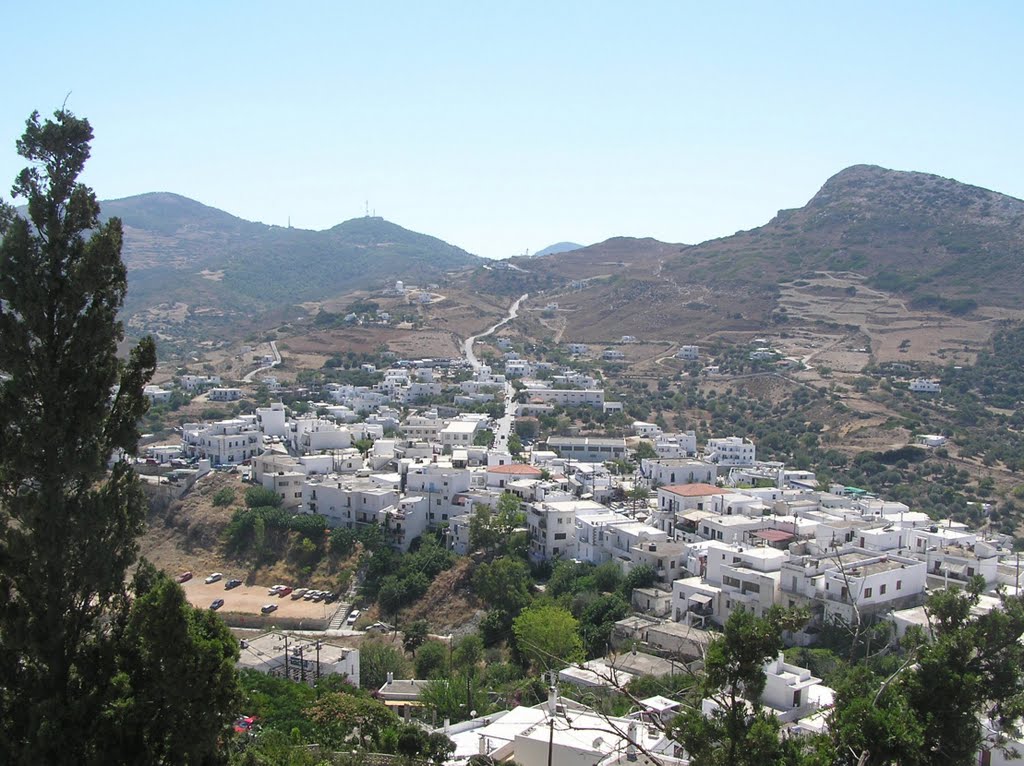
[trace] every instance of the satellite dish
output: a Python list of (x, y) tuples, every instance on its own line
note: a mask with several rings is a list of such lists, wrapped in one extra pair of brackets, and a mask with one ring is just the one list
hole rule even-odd
[(603, 737), (598, 737), (593, 741), (592, 746), (595, 750), (600, 749), (603, 744)]

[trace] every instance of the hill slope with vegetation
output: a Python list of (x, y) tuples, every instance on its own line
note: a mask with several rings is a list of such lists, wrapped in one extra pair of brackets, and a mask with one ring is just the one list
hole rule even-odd
[(482, 259), (436, 238), (408, 230), (376, 216), (353, 219), (321, 232), (249, 222), (182, 196), (166, 193), (154, 193), (102, 202), (104, 217), (121, 217), (125, 230), (125, 261), (129, 270), (128, 314), (159, 304), (177, 301), (195, 307), (253, 315), (267, 310), (271, 306), (288, 305), (335, 296), (356, 289), (381, 285), (399, 279), (415, 284), (440, 280), (446, 272), (474, 265)]

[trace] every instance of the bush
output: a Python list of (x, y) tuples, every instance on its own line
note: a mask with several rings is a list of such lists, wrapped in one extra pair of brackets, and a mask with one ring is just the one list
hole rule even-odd
[(270, 507), (279, 507), (282, 501), (279, 495), (273, 491), (260, 486), (253, 486), (246, 489), (245, 501), (247, 508)]
[(224, 487), (217, 491), (212, 498), (213, 505), (217, 507), (224, 507), (230, 505), (234, 502), (236, 495), (235, 490), (229, 487)]

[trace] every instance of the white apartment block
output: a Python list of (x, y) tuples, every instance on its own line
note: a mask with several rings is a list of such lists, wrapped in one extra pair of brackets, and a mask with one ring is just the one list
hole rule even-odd
[[(468, 468), (457, 468), (448, 463), (431, 463), (415, 466), (410, 466), (405, 476), (405, 488), (407, 493), (426, 497), (428, 504), (428, 523), (432, 526), (449, 521), (452, 517), (469, 512), (471, 508), (468, 496), (474, 486), (483, 489), (483, 474)], [(480, 476), (479, 485), (473, 485), (474, 473)]]
[(239, 464), (254, 457), (262, 451), (263, 437), (251, 420), (239, 419), (229, 419), (210, 424), (204, 423), (187, 423), (182, 426), (182, 448), (185, 456), (211, 460), (211, 465)]
[(216, 375), (198, 375), (186, 374), (178, 377), (179, 385), (186, 390), (193, 391), (214, 386), (220, 386), (222, 382), (221, 377)]
[(380, 523), (383, 509), (398, 505), (402, 498), (398, 486), (382, 486), (368, 479), (330, 477), (324, 478), (309, 477), (302, 483), (302, 503), (305, 510), (324, 516), (331, 527), (355, 528), (359, 525)]
[(624, 438), (571, 437), (553, 436), (548, 438), (547, 443), (548, 448), (557, 452), (559, 456), (567, 460), (577, 462), (599, 463), (623, 459), (627, 456), (627, 452)]
[(555, 404), (572, 407), (581, 406), (588, 406), (603, 409), (605, 402), (605, 393), (603, 389), (563, 389), (543, 387), (535, 384), (527, 386), (524, 390), (524, 395), (528, 401), (533, 402), (537, 401), (547, 404)]
[(717, 466), (703, 461), (681, 458), (643, 458), (641, 462), (641, 474), (653, 483), (664, 486), (695, 484), (715, 485), (717, 479)]
[(209, 401), (225, 402), (241, 400), (243, 394), (242, 390), (237, 388), (211, 388), (207, 395)]
[(465, 448), (474, 445), (477, 434), (486, 429), (487, 421), (475, 420), (465, 420), (457, 419), (449, 422), (438, 434), (442, 446), (453, 448), (459, 447)]
[(699, 359), (700, 351), (700, 347), (696, 345), (682, 345), (676, 353), (676, 358), (677, 358), (687, 361), (695, 361)]
[(267, 436), (286, 436), (288, 432), (288, 427), (285, 408), (282, 402), (274, 402), (268, 407), (261, 407), (256, 409), (256, 421), (263, 434)]
[(753, 466), (756, 461), (756, 448), (752, 441), (739, 437), (712, 438), (708, 440), (705, 450), (705, 459), (721, 466)]
[(315, 453), (326, 450), (343, 450), (352, 446), (354, 439), (353, 430), (345, 426), (341, 426), (330, 420), (317, 417), (295, 419), (292, 423), (292, 430), (291, 437), (293, 450), (303, 454)]
[(909, 391), (917, 393), (939, 393), (941, 389), (940, 383), (935, 380), (916, 378), (909, 381)]
[(160, 386), (152, 385), (145, 385), (143, 393), (149, 400), (153, 404), (157, 404), (169, 402), (172, 394), (171, 391), (162, 389)]
[(589, 348), (586, 344), (578, 343), (569, 343), (567, 347), (570, 354), (575, 355), (580, 355), (588, 353)]
[(854, 548), (844, 548), (829, 555), (819, 556), (793, 556), (781, 567), (782, 577), (781, 586), (785, 596), (795, 598), (794, 604), (813, 603), (823, 606), (825, 620), (837, 618), (847, 622), (855, 621), (857, 612), (864, 616), (916, 605), (922, 601), (925, 593), (926, 569), (925, 563), (909, 557)]
[(634, 434), (642, 438), (654, 438), (662, 435), (662, 429), (655, 424), (642, 421), (634, 421), (631, 425)]
[(685, 432), (671, 433), (662, 433), (655, 438), (654, 448), (659, 457), (669, 459), (691, 457), (696, 455), (697, 447), (696, 434), (693, 430)]

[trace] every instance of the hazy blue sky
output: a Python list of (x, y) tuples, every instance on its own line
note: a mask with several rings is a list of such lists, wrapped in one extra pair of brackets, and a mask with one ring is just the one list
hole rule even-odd
[(103, 199), (171, 190), (253, 221), (320, 229), (363, 214), (365, 199), (378, 215), (486, 256), (502, 257), (565, 239), (589, 243), (622, 234), (691, 243), (763, 224), (780, 208), (801, 206), (830, 175), (856, 162), (933, 172), (1024, 198), (1021, 78), (1024, 68), (1024, 3), (1016, 2), (553, 2), (179, 2), (169, 3), (4, 3), (0, 39), (6, 70), (0, 90), (0, 185), (4, 198), (21, 163), (12, 146), (31, 110), (52, 112), (70, 90), (69, 108), (90, 120), (97, 135), (86, 179)]

